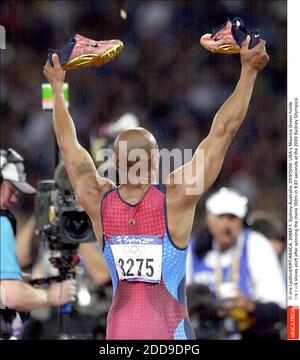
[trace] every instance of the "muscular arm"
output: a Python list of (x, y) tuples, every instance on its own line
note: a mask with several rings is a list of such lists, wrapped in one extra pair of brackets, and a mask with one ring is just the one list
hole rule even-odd
[(256, 73), (250, 69), (242, 67), (241, 74), (238, 83), (232, 95), (230, 96), (217, 113), (213, 121), (211, 129), (207, 137), (201, 142), (196, 151), (189, 166), (196, 168), (199, 155), (198, 153), (203, 151), (204, 161), (204, 181), (203, 192), (207, 191), (209, 187), (213, 184), (220, 171), (225, 155), (234, 136), (240, 127), (244, 120), (250, 101), (253, 90), (254, 83), (256, 78)]
[(92, 189), (97, 188), (97, 175), (95, 166), (89, 154), (78, 142), (75, 127), (72, 119), (68, 111), (64, 100), (62, 87), (55, 86), (57, 87), (53, 87), (53, 101), (54, 105), (53, 110), (53, 123), (58, 145), (61, 151), (64, 162), (71, 182), (74, 190), (77, 194), (81, 184), (83, 180), (87, 187), (91, 187)]
[(93, 221), (98, 216), (99, 210), (99, 204), (100, 194), (113, 185), (108, 180), (100, 178), (92, 159), (88, 152), (80, 145), (77, 138), (76, 131), (73, 120), (67, 109), (64, 99), (63, 92), (64, 72), (60, 65), (57, 55), (53, 55), (53, 68), (48, 61), (43, 71), (52, 86), (53, 92), (53, 120), (56, 137), (71, 183), (81, 205)]
[[(191, 161), (173, 172), (170, 176), (169, 181), (172, 187), (176, 178), (184, 180), (179, 184), (175, 185), (178, 196), (180, 200), (190, 205), (194, 206), (204, 192), (212, 185), (219, 173), (227, 150), (234, 136), (243, 122), (248, 109), (256, 77), (259, 71), (263, 69), (269, 59), (265, 49), (265, 41), (262, 40), (254, 49), (248, 50), (249, 39), (246, 39), (241, 50), (241, 59), (242, 67), (240, 77), (237, 85), (233, 93), (227, 100), (216, 114), (210, 131), (208, 135), (199, 145)], [(195, 188), (193, 193), (188, 193), (188, 189)]]
[(249, 38), (243, 44), (241, 51), (241, 58), (242, 68), (240, 78), (236, 87), (233, 93), (217, 113), (215, 117), (210, 131), (208, 135), (199, 145), (191, 161), (170, 174), (166, 180), (167, 188), (167, 208), (169, 231), (173, 240), (178, 247), (187, 247), (191, 231), (196, 205), (202, 194), (212, 185), (219, 173), (226, 153), (232, 139), (244, 120), (249, 104), (252, 93), (255, 80), (258, 72), (263, 69), (269, 59), (265, 49), (265, 42), (263, 39), (254, 49), (248, 50)]

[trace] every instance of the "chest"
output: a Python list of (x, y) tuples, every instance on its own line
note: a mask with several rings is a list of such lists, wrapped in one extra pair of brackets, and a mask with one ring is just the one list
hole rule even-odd
[(165, 231), (165, 227), (164, 208), (160, 202), (149, 201), (145, 200), (137, 205), (132, 206), (121, 201), (107, 203), (102, 210), (104, 233), (107, 235), (153, 235), (162, 236)]

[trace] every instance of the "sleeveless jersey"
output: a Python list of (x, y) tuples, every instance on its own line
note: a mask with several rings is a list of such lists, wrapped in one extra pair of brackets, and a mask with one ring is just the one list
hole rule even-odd
[(101, 215), (103, 231), (103, 254), (111, 274), (113, 286), (113, 299), (107, 320), (106, 339), (196, 339), (188, 317), (186, 301), (185, 280), (187, 248), (183, 249), (179, 248), (172, 242), (168, 230), (166, 212), (166, 189), (164, 185), (151, 185), (140, 202), (136, 204), (130, 204), (122, 199), (118, 189), (113, 189), (105, 193), (101, 203)]

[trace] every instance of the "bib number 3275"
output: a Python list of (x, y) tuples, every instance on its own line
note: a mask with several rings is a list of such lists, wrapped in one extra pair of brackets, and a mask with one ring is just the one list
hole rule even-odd
[(152, 236), (130, 236), (114, 236), (110, 237), (110, 242), (115, 264), (118, 274), (120, 280), (151, 282), (160, 282), (161, 278), (162, 256), (162, 241), (160, 237)]

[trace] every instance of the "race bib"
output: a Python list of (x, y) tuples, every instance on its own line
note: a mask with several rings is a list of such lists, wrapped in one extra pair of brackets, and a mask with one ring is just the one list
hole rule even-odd
[(120, 280), (139, 281), (155, 283), (159, 283), (161, 280), (162, 256), (162, 241), (160, 237), (149, 235), (145, 236), (137, 235), (123, 235), (121, 236), (110, 236), (109, 239), (114, 259), (115, 264), (118, 274)]

